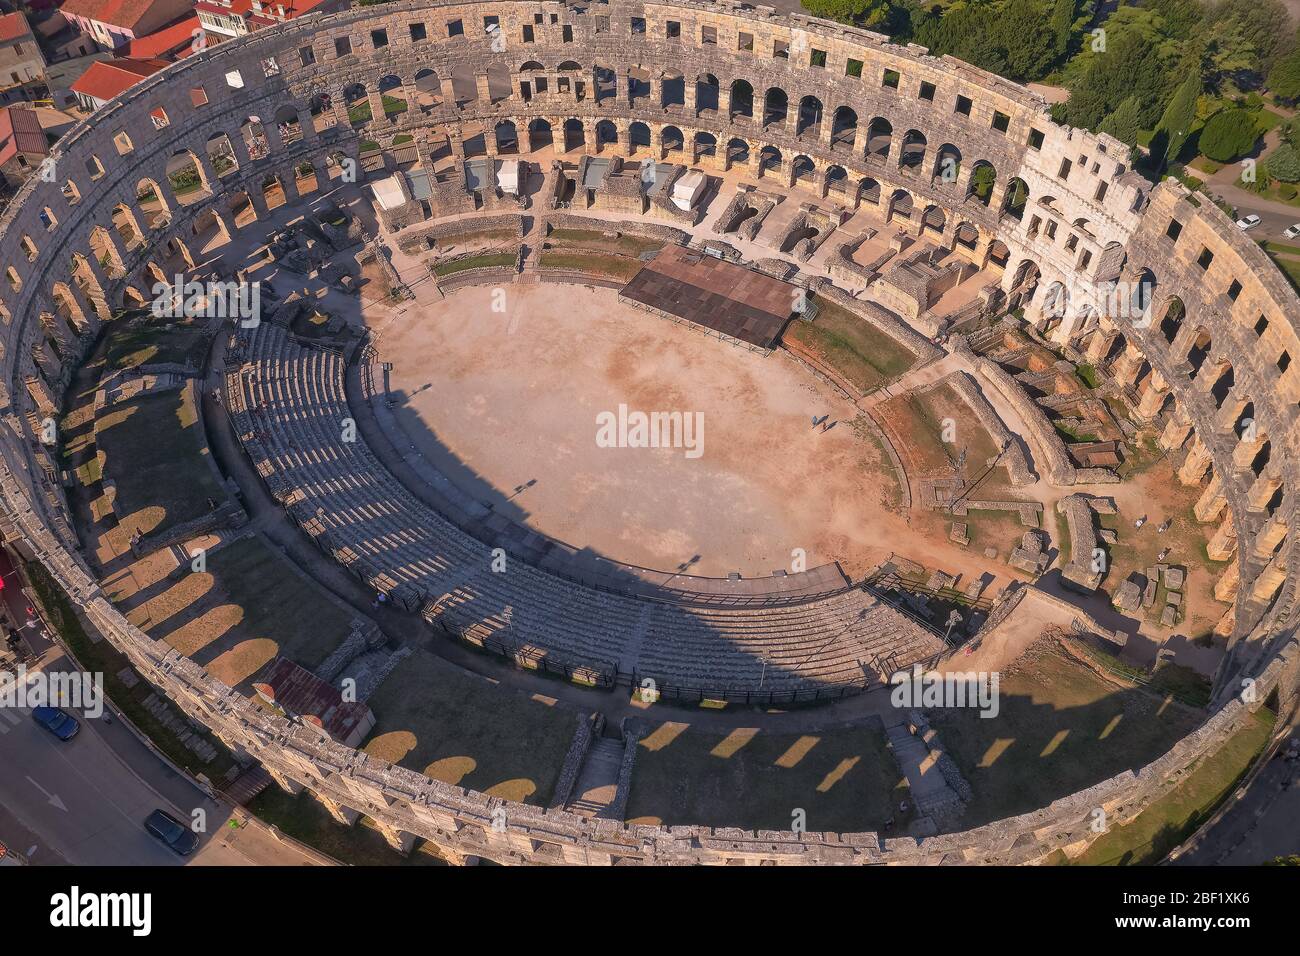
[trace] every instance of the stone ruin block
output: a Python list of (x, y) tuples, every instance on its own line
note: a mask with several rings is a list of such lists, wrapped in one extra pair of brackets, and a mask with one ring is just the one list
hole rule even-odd
[(1123, 582), (1116, 591), (1113, 601), (1114, 605), (1121, 610), (1128, 612), (1136, 611), (1141, 603), (1143, 591), (1140, 585), (1135, 581), (1130, 579)]

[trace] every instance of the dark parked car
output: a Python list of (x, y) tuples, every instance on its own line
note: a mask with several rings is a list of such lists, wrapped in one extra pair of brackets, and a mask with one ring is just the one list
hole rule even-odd
[(195, 833), (165, 811), (158, 809), (151, 813), (144, 824), (147, 831), (179, 855), (186, 856), (195, 850), (198, 842)]
[(57, 707), (39, 706), (32, 709), (32, 718), (39, 724), (61, 740), (67, 741), (76, 735), (79, 730), (79, 722), (68, 713)]

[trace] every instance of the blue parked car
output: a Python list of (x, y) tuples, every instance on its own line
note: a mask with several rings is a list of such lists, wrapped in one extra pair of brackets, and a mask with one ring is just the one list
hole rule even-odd
[(78, 721), (68, 713), (57, 707), (41, 706), (32, 709), (32, 716), (36, 723), (43, 727), (63, 741), (68, 741), (78, 733), (80, 725)]

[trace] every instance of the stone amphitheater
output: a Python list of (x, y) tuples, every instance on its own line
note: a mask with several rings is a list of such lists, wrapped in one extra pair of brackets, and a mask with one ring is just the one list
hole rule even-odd
[[(307, 790), (343, 823), (367, 816), (399, 852), (423, 840), (448, 859), (524, 864), (1020, 864), (1087, 849), (1098, 807), (1119, 823), (1135, 818), (1237, 732), (1267, 697), (1289, 711), (1298, 693), (1295, 514), (1300, 300), (1264, 252), (1211, 203), (1170, 180), (1154, 186), (1127, 167), (1127, 150), (1114, 139), (1054, 125), (1042, 98), (999, 77), (862, 30), (733, 2), (456, 3), (407, 0), (307, 17), (199, 52), (136, 85), (64, 136), (0, 219), (7, 280), (0, 284), (3, 532), (6, 543), (46, 568), (87, 620), (161, 694), (291, 794)], [(1159, 758), (1030, 812), (964, 831), (915, 835), (646, 825), (519, 803), (441, 782), (372, 756), (249, 699), (172, 646), (144, 634), (109, 600), (84, 549), (48, 426), (105, 326), (174, 274), (218, 276), (204, 251), (214, 238), (263, 237), (275, 209), (311, 202), (310, 189), (385, 179), (395, 152), (424, 175), (397, 180), (402, 195), (379, 212), (379, 231), (400, 248), (427, 250), (473, 221), (516, 233), (519, 255), (440, 284), (536, 282), (539, 215), (554, 228), (599, 218), (607, 231), (714, 249), (844, 306), (906, 346), (918, 385), (955, 372), (955, 386), (998, 439), (1012, 481), (1054, 488), (1074, 546), (1064, 576), (1086, 587), (1097, 493), (1118, 476), (1072, 455), (1038, 401), (998, 362), (972, 351), (982, 319), (1016, 313), (1036, 336), (1095, 368), (1157, 434), (1207, 529), (1223, 654), (1206, 720)], [(815, 571), (752, 581), (742, 601), (728, 579), (681, 580), (610, 563), (578, 568), (568, 554), (411, 489), (381, 452), (377, 433), (341, 443), (337, 426), (355, 414), (348, 375), (357, 374), (364, 397), (379, 366), (373, 344), (350, 351), (312, 347), (275, 320), (228, 331), (222, 392), (241, 448), (285, 513), (319, 548), (389, 602), (453, 636), (591, 688), (652, 685), (668, 697), (782, 705), (842, 697), (914, 664), (942, 665), (952, 652), (943, 635), (873, 588), (840, 585)], [(528, 156), (544, 181), (523, 217), (514, 199), (480, 183), (485, 156)], [(701, 212), (666, 203), (667, 187), (696, 168), (723, 188), (713, 239), (697, 235)], [(991, 278), (951, 313), (936, 311), (947, 274)], [(581, 725), (556, 789), (566, 793), (598, 735)], [(883, 222), (879, 231), (833, 233), (864, 207)], [(789, 196), (785, 232), (765, 236), (773, 196)], [(1008, 592), (982, 623), (988, 634), (1022, 603)], [(644, 176), (619, 173), (644, 163), (666, 172), (648, 196)], [(502, 576), (490, 568), (496, 548), (512, 552), (518, 571)], [(948, 271), (922, 247), (960, 252), (964, 267)], [(393, 288), (419, 299), (418, 281), (389, 267)], [(178, 168), (196, 173), (198, 188), (175, 189)]]

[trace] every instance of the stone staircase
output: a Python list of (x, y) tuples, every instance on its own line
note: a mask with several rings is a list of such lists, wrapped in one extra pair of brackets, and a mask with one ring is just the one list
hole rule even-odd
[(939, 821), (960, 814), (964, 806), (959, 796), (949, 785), (924, 741), (912, 733), (907, 723), (903, 721), (887, 728), (886, 732), (889, 745), (900, 768), (906, 776), (918, 813)]
[(609, 807), (614, 803), (618, 788), (619, 777), (625, 754), (624, 741), (601, 737), (593, 741), (586, 755), (573, 795), (564, 809), (587, 818), (610, 818)]

